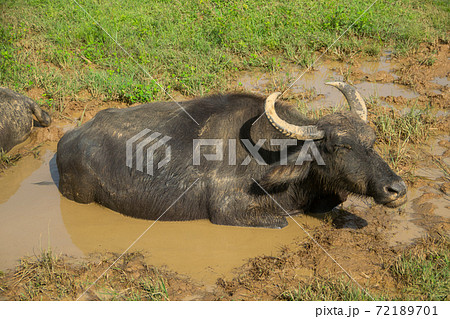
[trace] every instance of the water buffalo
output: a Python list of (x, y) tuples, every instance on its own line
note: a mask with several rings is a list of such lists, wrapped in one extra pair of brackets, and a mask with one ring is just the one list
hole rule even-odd
[(16, 145), (26, 140), (26, 139), (30, 134), (33, 127), (33, 113), (41, 126), (49, 126), (51, 123), (51, 117), (36, 104), (32, 99), (12, 91), (9, 89), (0, 87), (0, 150), (7, 152)]
[[(124, 109), (109, 109), (101, 111), (89, 122), (65, 134), (58, 144), (57, 163), (60, 176), (59, 189), (64, 196), (81, 203), (96, 202), (128, 216), (146, 219), (174, 221), (200, 219), (209, 219), (212, 223), (224, 225), (281, 228), (287, 225), (286, 216), (292, 214), (327, 211), (346, 200), (348, 193), (371, 197), (378, 203), (394, 208), (406, 202), (406, 184), (389, 167), (374, 150), (375, 133), (367, 123), (367, 111), (363, 99), (353, 87), (341, 82), (328, 83), (338, 88), (346, 97), (351, 110), (328, 115), (316, 120), (306, 118), (291, 104), (276, 102), (278, 94), (272, 94), (268, 98), (247, 94), (218, 95), (182, 102), (178, 105), (172, 102), (152, 103)], [(139, 167), (139, 163), (160, 163), (154, 171), (149, 171)], [(192, 116), (199, 124), (194, 123), (186, 113)], [(212, 145), (203, 146), (206, 141), (212, 141)], [(321, 158), (312, 158), (311, 151)], [(285, 146), (279, 141), (290, 141)], [(144, 146), (148, 148), (146, 158)], [(135, 145), (136, 150), (129, 149)]]

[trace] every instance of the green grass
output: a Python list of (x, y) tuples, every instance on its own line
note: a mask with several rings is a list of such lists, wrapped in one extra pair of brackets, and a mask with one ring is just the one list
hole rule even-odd
[(75, 286), (75, 276), (72, 276), (67, 270), (60, 259), (50, 249), (41, 251), (41, 254), (33, 259), (22, 259), (18, 271), (15, 276), (13, 285), (16, 285), (22, 281), (22, 289), (18, 297), (21, 300), (42, 300), (47, 298), (50, 294), (52, 299), (60, 299), (68, 295)]
[(129, 278), (126, 278), (122, 275), (120, 279), (121, 283), (126, 285), (122, 286), (117, 284), (108, 285), (99, 289), (96, 293), (100, 300), (119, 301), (168, 301), (169, 299), (165, 281), (161, 278), (157, 280), (149, 277), (142, 278), (137, 280)]
[[(450, 241), (448, 237), (434, 235), (422, 239), (412, 246), (403, 249), (398, 257), (387, 263), (386, 268), (393, 279), (385, 279), (396, 283), (393, 288), (382, 287), (382, 292), (377, 291), (375, 295), (370, 291), (373, 297), (377, 300), (448, 300), (450, 296)], [(358, 288), (348, 278), (330, 278), (316, 277), (307, 282), (300, 282), (297, 289), (285, 291), (281, 295), (280, 299), (294, 301), (333, 300), (343, 300), (347, 301), (360, 300), (372, 300), (365, 292)]]
[[(314, 278), (308, 283), (299, 283), (299, 289), (288, 291), (282, 294), (281, 299), (291, 301), (372, 301), (372, 298), (360, 289), (355, 287), (354, 284), (347, 279), (334, 279)], [(376, 300), (385, 300), (383, 297), (376, 297)]]
[(406, 164), (411, 164), (409, 153), (408, 144), (418, 144), (426, 142), (430, 136), (430, 127), (436, 122), (429, 109), (420, 109), (412, 107), (406, 114), (401, 115), (394, 109), (389, 110), (385, 109), (376, 115), (373, 121), (377, 131), (378, 143), (384, 157), (393, 169), (398, 170), (402, 167), (409, 166)]
[(394, 109), (389, 110), (386, 108), (382, 111), (378, 113), (373, 121), (377, 129), (377, 135), (383, 143), (398, 145), (404, 141), (409, 141), (414, 144), (425, 142), (430, 136), (429, 130), (432, 124), (436, 122), (429, 108), (421, 109), (413, 106), (409, 111), (402, 115), (398, 114), (398, 111)]
[(20, 158), (22, 158), (21, 154), (9, 155), (6, 154), (3, 150), (4, 149), (0, 149), (0, 169), (3, 169), (15, 164)]
[(39, 156), (40, 152), (39, 148), (42, 144), (42, 143), (32, 148), (21, 151), (21, 153), (10, 154), (6, 152), (5, 153), (1, 147), (0, 150), (0, 171), (9, 167), (9, 166), (13, 166), (22, 158), (26, 156), (31, 154), (36, 158)]
[(125, 299), (126, 300), (132, 301), (147, 300), (156, 301), (169, 300), (168, 292), (165, 281), (161, 278), (157, 283), (153, 280), (147, 278), (137, 281), (137, 287), (130, 292)]
[(402, 254), (389, 269), (400, 285), (403, 299), (414, 300), (447, 300), (450, 296), (450, 242), (448, 238), (438, 240), (428, 239), (420, 245), (409, 251)]
[(413, 102), (409, 102), (404, 106), (409, 108), (406, 113), (402, 113), (394, 108), (384, 107), (378, 97), (372, 97), (366, 101), (369, 113), (369, 122), (375, 127), (377, 139), (376, 145), (382, 156), (395, 171), (399, 172), (402, 177), (411, 182), (414, 180), (414, 171), (416, 162), (418, 158), (415, 154), (417, 150), (417, 146), (427, 142), (432, 135), (429, 130), (436, 126), (437, 121), (433, 114), (432, 109), (428, 107), (420, 107)]
[[(200, 95), (213, 91), (227, 90), (226, 79), (231, 72), (256, 67), (271, 70), (278, 70), (285, 61), (305, 66), (313, 62), (316, 51), (325, 49), (360, 16), (373, 0), (311, 1), (292, 2), (287, 0), (271, 1), (244, 0), (240, 1), (197, 1), (131, 0), (118, 2), (113, 0), (98, 1), (88, 0), (78, 2), (133, 56), (134, 62), (71, 0), (3, 0), (0, 6), (0, 84), (20, 92), (36, 86), (44, 90), (43, 100), (51, 110), (62, 111), (62, 97), (75, 97), (81, 90), (88, 90), (95, 98), (124, 101), (128, 103), (143, 102), (168, 98), (157, 84), (138, 67), (138, 62), (169, 92), (177, 91), (185, 95)], [(359, 52), (376, 56), (384, 46), (395, 47), (398, 52), (405, 52), (425, 41), (432, 41), (438, 38), (447, 39), (449, 12), (448, 1), (430, 1), (406, 0), (401, 2), (391, 0), (377, 2), (329, 52), (341, 58)]]

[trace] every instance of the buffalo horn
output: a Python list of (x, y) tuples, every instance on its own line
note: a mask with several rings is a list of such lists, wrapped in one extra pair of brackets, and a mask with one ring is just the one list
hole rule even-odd
[(272, 94), (266, 99), (265, 104), (265, 112), (268, 119), (271, 124), (279, 131), (285, 136), (294, 138), (298, 140), (311, 140), (322, 139), (324, 136), (324, 132), (318, 129), (316, 125), (298, 126), (288, 123), (280, 118), (277, 114), (275, 110), (275, 102), (278, 97), (281, 93), (277, 92)]
[(346, 99), (349, 105), (351, 111), (357, 114), (363, 121), (367, 122), (367, 108), (363, 99), (357, 90), (352, 86), (346, 83), (342, 82), (328, 82), (327, 85), (334, 86), (342, 92)]

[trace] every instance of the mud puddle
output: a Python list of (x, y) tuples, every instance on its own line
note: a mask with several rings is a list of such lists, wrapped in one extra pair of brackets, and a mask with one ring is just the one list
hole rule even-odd
[[(385, 219), (389, 220), (389, 224), (390, 228), (385, 232), (387, 243), (391, 246), (403, 245), (412, 243), (426, 234), (426, 231), (421, 220), (417, 214), (413, 205), (413, 200), (423, 195), (423, 192), (413, 188), (408, 190), (408, 202), (402, 208), (395, 210), (389, 210), (388, 215)], [(377, 207), (373, 200), (361, 198), (352, 197), (344, 203), (342, 208), (348, 211), (356, 212), (360, 215), (367, 219), (369, 223), (374, 222), (372, 214), (379, 215), (383, 214), (380, 210), (380, 206)], [(351, 227), (354, 222), (354, 218), (347, 220), (347, 228), (358, 228), (356, 227)]]
[[(195, 280), (209, 285), (214, 284), (218, 277), (228, 278), (233, 276), (233, 269), (243, 264), (248, 258), (264, 255), (275, 255), (281, 248), (305, 237), (305, 233), (291, 219), (288, 226), (281, 230), (233, 227), (213, 225), (207, 220), (184, 222), (156, 222), (136, 219), (127, 217), (96, 204), (79, 204), (62, 197), (57, 189), (58, 175), (55, 159), (55, 144), (42, 150), (42, 159), (26, 158), (0, 178), (1, 191), (0, 200), (0, 269), (5, 270), (16, 265), (19, 258), (28, 255), (39, 255), (42, 249), (52, 248), (54, 252), (79, 257), (99, 252), (108, 252), (123, 253), (147, 228), (151, 227), (145, 235), (139, 239), (129, 252), (138, 251), (143, 253), (148, 263), (158, 267), (165, 266), (170, 270), (189, 276)], [(304, 227), (313, 227), (321, 224), (322, 220), (309, 216), (294, 217), (298, 223)], [(15, 188), (10, 185), (20, 185)]]
[(396, 65), (390, 60), (388, 52), (376, 61), (371, 60), (363, 61), (357, 65), (353, 66), (339, 62), (327, 60), (323, 61), (311, 71), (304, 73), (305, 68), (297, 66), (289, 66), (281, 72), (268, 73), (256, 72), (246, 72), (239, 75), (235, 84), (236, 87), (241, 87), (246, 91), (265, 95), (268, 91), (281, 90), (288, 87), (293, 83), (289, 93), (298, 94), (306, 91), (313, 92), (313, 98), (307, 103), (307, 107), (313, 109), (322, 107), (331, 108), (346, 102), (341, 93), (324, 83), (334, 81), (343, 81), (345, 77), (351, 75), (354, 79), (354, 85), (365, 99), (371, 96), (384, 97), (401, 97), (407, 99), (411, 99), (419, 97), (418, 93), (412, 90), (407, 86), (395, 83), (393, 83), (398, 77), (394, 72)]
[(28, 156), (6, 172), (6, 174), (0, 177), (0, 216), (1, 220), (0, 229), (0, 269), (4, 270), (15, 266), (19, 258), (28, 255), (40, 255), (41, 251), (46, 249), (50, 246), (57, 252), (63, 252), (70, 255), (82, 256), (82, 252), (72, 243), (69, 233), (66, 231), (59, 207), (60, 202), (58, 190), (52, 178), (52, 174), (57, 174), (53, 156), (55, 145), (51, 147), (42, 149), (42, 160)]
[(414, 200), (421, 196), (424, 193), (419, 190), (415, 189), (408, 189), (408, 201), (405, 206), (394, 214), (392, 228), (389, 232), (389, 244), (393, 246), (401, 244), (410, 244), (415, 240), (426, 235), (426, 230), (423, 225), (413, 206)]
[(442, 86), (450, 86), (450, 80), (449, 82), (448, 77), (435, 77), (431, 82), (435, 83)]
[[(372, 199), (366, 198), (350, 197), (340, 208), (353, 213), (349, 216), (340, 219), (342, 224), (336, 228), (351, 228), (355, 229), (365, 227), (367, 223), (381, 223), (381, 226), (387, 228), (383, 232), (388, 246), (408, 245), (427, 235), (428, 231), (435, 226), (441, 224), (447, 224), (450, 220), (450, 197), (439, 188), (440, 183), (445, 183), (444, 175), (441, 170), (430, 168), (421, 168), (420, 172), (426, 172), (422, 178), (427, 186), (417, 187), (409, 187), (407, 195), (408, 201), (401, 207), (394, 209), (387, 209), (375, 204)], [(427, 180), (432, 180), (431, 185)], [(450, 231), (447, 231), (447, 235), (450, 235)]]
[[(245, 72), (237, 76), (236, 86), (252, 92), (265, 95), (269, 92), (282, 91), (295, 81), (287, 95), (298, 95), (301, 99), (306, 100), (306, 107), (311, 109), (324, 108), (331, 108), (344, 104), (345, 100), (340, 92), (324, 84), (329, 81), (351, 81), (365, 99), (372, 96), (381, 98), (381, 103), (386, 106), (392, 107), (396, 106), (402, 115), (408, 113), (411, 109), (408, 105), (408, 99), (417, 102), (435, 103), (434, 99), (426, 100), (425, 96), (433, 96), (437, 94), (445, 101), (447, 97), (443, 94), (448, 88), (448, 77), (439, 75), (445, 73), (448, 67), (441, 67), (439, 63), (431, 69), (419, 70), (412, 77), (414, 85), (403, 85), (410, 74), (405, 71), (404, 65), (408, 62), (391, 59), (391, 52), (385, 51), (381, 58), (356, 61), (352, 64), (348, 64), (329, 60), (323, 60), (310, 71), (303, 74), (305, 68), (297, 66), (282, 67), (283, 72), (262, 73), (254, 72)], [(428, 196), (431, 191), (410, 188), (408, 194), (408, 202), (400, 211), (390, 212), (391, 216), (384, 221), (390, 225), (390, 229), (386, 232), (388, 244), (394, 246), (401, 244), (409, 244), (426, 234), (428, 230), (427, 220), (418, 208), (413, 203), (424, 195)], [(444, 182), (448, 177), (442, 167), (436, 166), (431, 160), (427, 162), (423, 161), (414, 171), (414, 175), (420, 180), (437, 185)], [(371, 214), (381, 214), (386, 213), (376, 208), (372, 200), (356, 198), (351, 198), (341, 207), (350, 212), (357, 211), (360, 216), (371, 222)], [(447, 222), (450, 215), (449, 197), (441, 192), (438, 197), (427, 199), (426, 203), (429, 208), (426, 212), (434, 217), (441, 217), (440, 222)], [(444, 134), (435, 139), (430, 139), (427, 143), (427, 154), (439, 157), (444, 165), (450, 168), (450, 158), (446, 155), (449, 149), (440, 141), (448, 141), (448, 135)], [(363, 227), (365, 223), (350, 215), (339, 222), (350, 228)], [(428, 82), (432, 83), (419, 93), (411, 87), (422, 87), (416, 83)], [(442, 110), (438, 110), (435, 118), (445, 118), (449, 115)], [(449, 101), (433, 105), (438, 108)], [(443, 52), (448, 49), (442, 48)]]

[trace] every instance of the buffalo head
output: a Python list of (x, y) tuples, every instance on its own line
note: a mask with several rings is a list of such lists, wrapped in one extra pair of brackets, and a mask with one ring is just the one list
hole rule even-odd
[[(338, 88), (345, 96), (350, 107), (350, 112), (334, 113), (323, 117), (313, 125), (294, 125), (280, 118), (275, 111), (275, 102), (280, 93), (274, 93), (267, 98), (265, 104), (265, 110), (267, 118), (274, 128), (288, 137), (303, 141), (308, 140), (313, 140), (326, 165), (318, 165), (312, 162), (304, 162), (301, 166), (291, 165), (282, 166), (274, 164), (261, 180), (262, 187), (273, 190), (287, 184), (297, 184), (299, 189), (309, 189), (308, 198), (314, 198), (314, 193), (321, 193), (315, 202), (335, 198), (334, 204), (341, 202), (346, 198), (348, 193), (372, 197), (376, 203), (391, 207), (397, 207), (406, 202), (406, 186), (402, 179), (392, 171), (388, 165), (377, 153), (374, 149), (374, 145), (376, 138), (374, 130), (367, 124), (367, 109), (363, 99), (353, 86), (341, 82), (333, 82), (328, 84)], [(290, 163), (292, 163), (298, 155), (298, 151), (290, 153)], [(310, 205), (309, 210), (315, 210)]]

